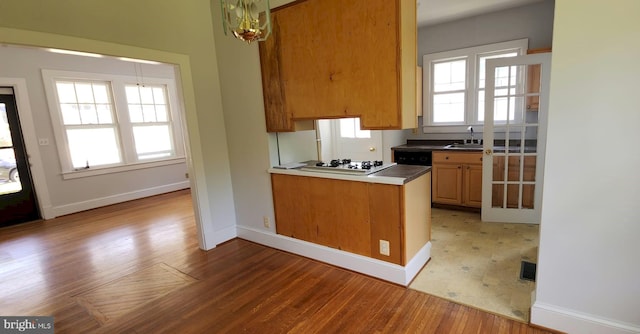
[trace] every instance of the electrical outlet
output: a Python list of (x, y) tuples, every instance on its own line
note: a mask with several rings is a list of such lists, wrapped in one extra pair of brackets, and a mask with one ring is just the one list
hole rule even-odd
[(47, 138), (39, 138), (38, 141), (39, 145), (44, 146), (50, 145), (49, 144), (49, 139)]
[(389, 256), (390, 254), (390, 246), (389, 241), (385, 240), (379, 240), (379, 251), (381, 255), (384, 255)]
[(270, 228), (270, 221), (269, 217), (265, 216), (263, 218), (263, 223), (265, 228)]

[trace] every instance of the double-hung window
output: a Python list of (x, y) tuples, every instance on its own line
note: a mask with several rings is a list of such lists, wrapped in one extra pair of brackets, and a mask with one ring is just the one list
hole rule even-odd
[(136, 153), (139, 160), (149, 159), (166, 158), (175, 155), (169, 111), (166, 95), (166, 87), (157, 85), (125, 85), (127, 101), (128, 112), (132, 128)]
[(70, 80), (63, 80), (55, 81), (56, 92), (58, 99), (62, 125), (67, 140), (69, 157), (74, 168), (88, 168), (92, 165), (97, 166), (105, 166), (119, 164), (123, 161), (119, 148), (119, 135), (115, 115), (110, 83), (106, 81)]
[(54, 128), (54, 132), (62, 167), (63, 177), (72, 178), (184, 162), (184, 154), (180, 118), (177, 112), (178, 108), (175, 81), (171, 79), (144, 77), (144, 84), (138, 83), (136, 77), (90, 73), (42, 70)]
[[(429, 132), (448, 131), (464, 131), (468, 125), (482, 125), (484, 118), (485, 66), (487, 59), (522, 55), (526, 53), (528, 43), (527, 39), (513, 41), (424, 55), (423, 62), (424, 111), (423, 126), (428, 127)], [(513, 70), (507, 76), (513, 76), (508, 88), (513, 89), (523, 80), (523, 74)], [(496, 119), (506, 119), (510, 113), (506, 111), (496, 111)]]

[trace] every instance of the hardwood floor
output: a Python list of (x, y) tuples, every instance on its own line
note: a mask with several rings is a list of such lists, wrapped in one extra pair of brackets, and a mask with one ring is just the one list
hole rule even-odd
[(71, 215), (44, 222), (37, 222), (0, 229), (0, 315), (54, 315), (56, 333), (403, 333), (549, 333), (523, 324), (372, 278), (239, 239), (232, 240), (208, 252), (199, 251), (189, 191), (181, 191)]

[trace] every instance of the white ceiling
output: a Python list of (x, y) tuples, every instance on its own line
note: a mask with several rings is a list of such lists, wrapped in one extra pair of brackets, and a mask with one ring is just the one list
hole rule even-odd
[(417, 0), (418, 5), (417, 18), (419, 26), (431, 25), (444, 22), (505, 9), (521, 6), (543, 0)]

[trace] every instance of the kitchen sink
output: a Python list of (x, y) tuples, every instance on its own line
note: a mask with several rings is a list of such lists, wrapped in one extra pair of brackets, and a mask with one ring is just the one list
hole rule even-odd
[(444, 147), (444, 148), (449, 149), (481, 149), (483, 148), (483, 144), (474, 144), (468, 143), (464, 144), (460, 143), (454, 143)]

